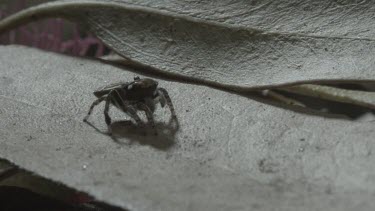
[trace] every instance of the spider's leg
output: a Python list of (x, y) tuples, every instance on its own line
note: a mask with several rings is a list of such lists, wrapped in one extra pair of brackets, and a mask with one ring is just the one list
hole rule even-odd
[(153, 112), (151, 110), (146, 104), (142, 103), (138, 103), (137, 106), (139, 109), (144, 111), (148, 120), (148, 121), (151, 125), (155, 133), (156, 136), (157, 134), (157, 132), (155, 126), (155, 122), (153, 116)]
[(172, 118), (176, 119), (177, 118), (175, 110), (170, 97), (167, 91), (163, 88), (158, 88), (158, 93), (162, 95), (166, 100), (166, 103), (170, 109), (170, 110), (172, 114)]
[(143, 125), (142, 121), (137, 113), (135, 108), (134, 106), (129, 104), (125, 104), (124, 107), (124, 109), (126, 112), (127, 113), (134, 119), (137, 124), (137, 125), (141, 126)]
[[(153, 101), (155, 104), (159, 102), (160, 103), (162, 108), (164, 108), (165, 104), (166, 106), (166, 101), (165, 97), (162, 93), (162, 92), (157, 91), (157, 93), (155, 97), (154, 96)], [(145, 104), (149, 105), (148, 103)]]
[(106, 99), (107, 95), (106, 95), (104, 96), (103, 96), (94, 101), (90, 107), (88, 114), (87, 114), (83, 120), (85, 123), (91, 114), (95, 106), (96, 106), (102, 102), (102, 101)]
[(108, 113), (110, 107), (109, 107), (111, 99), (111, 96), (113, 92), (111, 91), (108, 95), (108, 97), (106, 99), (104, 113), (105, 119), (106, 125), (107, 123), (108, 131), (109, 135), (112, 135), (111, 120), (111, 119)]
[(123, 108), (124, 112), (125, 112), (130, 115), (130, 117), (134, 119), (136, 121), (137, 125), (142, 125), (142, 122), (136, 111), (136, 109), (132, 105), (128, 103), (122, 98), (120, 94), (117, 90), (113, 90), (114, 93), (116, 93), (121, 102), (115, 102), (121, 104), (120, 106)]

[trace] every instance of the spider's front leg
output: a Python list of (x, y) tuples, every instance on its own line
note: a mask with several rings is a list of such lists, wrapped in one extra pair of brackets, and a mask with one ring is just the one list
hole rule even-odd
[(158, 88), (157, 90), (158, 94), (165, 98), (166, 102), (166, 103), (168, 106), (171, 112), (172, 116), (173, 119), (177, 119), (176, 113), (170, 97), (167, 91), (163, 88)]
[(110, 96), (111, 98), (112, 90), (108, 95), (108, 97), (106, 99), (105, 107), (104, 111), (105, 121), (107, 125), (108, 130), (108, 134), (111, 135), (112, 135), (111, 120), (111, 119), (108, 113), (109, 112), (109, 108), (111, 99)]
[(154, 131), (155, 135), (157, 135), (157, 131), (155, 127), (155, 122), (153, 117), (153, 113), (152, 111), (146, 104), (142, 103), (137, 103), (137, 106), (139, 109), (144, 111), (146, 115), (148, 121), (151, 125)]
[(121, 102), (115, 102), (117, 103), (119, 108), (120, 108), (132, 118), (133, 118), (138, 125), (142, 125), (142, 122), (136, 111), (136, 110), (133, 105), (130, 104), (122, 98), (120, 94), (117, 90), (113, 90), (113, 93), (115, 93), (120, 101)]
[(107, 95), (106, 95), (104, 96), (103, 96), (94, 101), (90, 107), (88, 114), (87, 114), (83, 120), (84, 122), (88, 122), (87, 121), (93, 110), (95, 106), (96, 106), (101, 103), (101, 102), (107, 98)]
[(134, 106), (128, 104), (124, 106), (124, 108), (126, 112), (127, 113), (134, 119), (137, 124), (137, 125), (141, 126), (143, 125), (142, 121), (138, 115), (135, 108), (134, 107)]

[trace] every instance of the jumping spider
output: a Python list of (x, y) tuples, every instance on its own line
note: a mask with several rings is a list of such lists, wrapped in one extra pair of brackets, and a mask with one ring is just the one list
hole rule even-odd
[(153, 115), (157, 103), (160, 103), (163, 108), (167, 104), (172, 114), (172, 118), (176, 119), (175, 111), (171, 100), (167, 91), (163, 88), (158, 87), (158, 82), (149, 78), (142, 78), (136, 77), (134, 77), (134, 81), (123, 83), (117, 83), (106, 86), (95, 91), (94, 94), (98, 99), (93, 102), (86, 117), (83, 120), (85, 123), (92, 112), (94, 107), (103, 101), (106, 101), (104, 111), (105, 121), (108, 127), (108, 133), (112, 135), (111, 124), (111, 119), (108, 113), (110, 104), (115, 106), (133, 118), (138, 125), (144, 125), (137, 113), (138, 110), (144, 111), (148, 121), (156, 133), (155, 125)]

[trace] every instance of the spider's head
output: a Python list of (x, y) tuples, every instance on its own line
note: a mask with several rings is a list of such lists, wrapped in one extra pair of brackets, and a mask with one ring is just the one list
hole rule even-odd
[(140, 90), (145, 89), (150, 90), (148, 89), (155, 90), (157, 88), (158, 84), (158, 82), (152, 79), (148, 78), (141, 78), (137, 76), (135, 77), (134, 78), (134, 83), (132, 85), (132, 89), (135, 90)]
[(140, 78), (137, 76), (138, 77), (134, 77), (134, 81), (128, 86), (126, 87), (127, 91), (128, 98), (133, 99), (141, 99), (145, 97), (153, 97), (157, 88), (158, 84), (159, 83), (154, 80), (149, 78)]

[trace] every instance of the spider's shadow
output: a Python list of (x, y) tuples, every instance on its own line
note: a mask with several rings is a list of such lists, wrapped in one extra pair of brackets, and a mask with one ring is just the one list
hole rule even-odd
[[(297, 106), (284, 104), (271, 99), (268, 99), (258, 93), (252, 92), (235, 93), (242, 96), (259, 102), (286, 109), (296, 112), (310, 115), (336, 119), (356, 120), (367, 114), (375, 115), (375, 111), (372, 109), (357, 105), (332, 101), (323, 99), (295, 94), (277, 90), (272, 90), (275, 92), (283, 95), (292, 99), (298, 100), (299, 102), (303, 103), (306, 107)], [(368, 90), (362, 90), (365, 91), (375, 91), (370, 89)]]
[(88, 124), (100, 133), (104, 134), (111, 137), (116, 143), (123, 145), (130, 145), (134, 143), (138, 143), (142, 145), (147, 145), (151, 146), (160, 150), (166, 150), (172, 147), (175, 143), (175, 135), (179, 128), (178, 120), (171, 119), (168, 123), (160, 122), (155, 123), (157, 133), (156, 135), (154, 130), (148, 126), (142, 127), (135, 124), (130, 120), (118, 121), (111, 123), (112, 135), (109, 135), (108, 133), (101, 130), (89, 122), (85, 122)]

